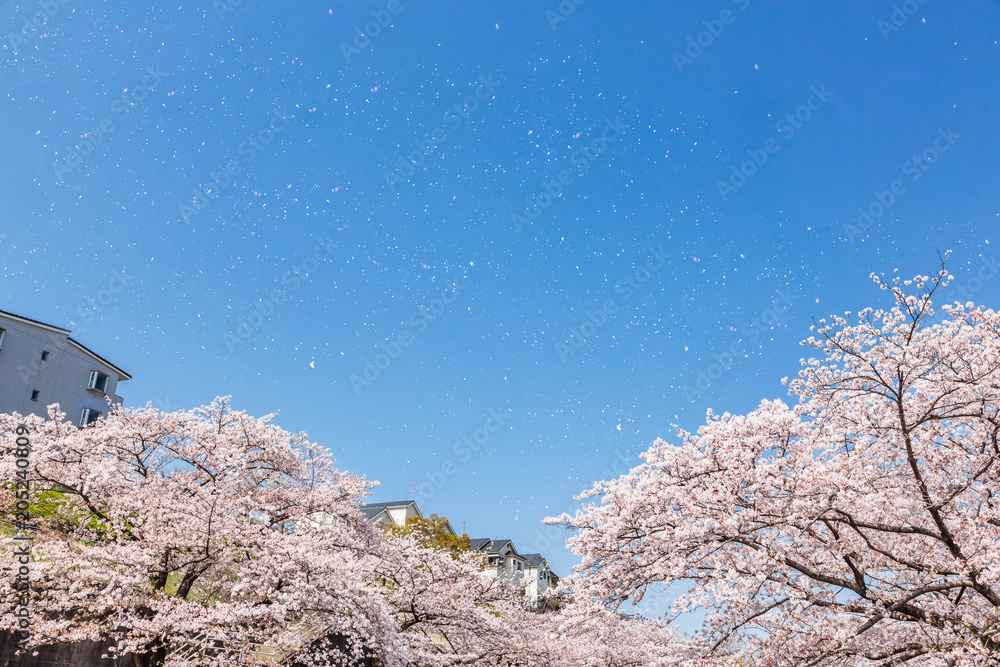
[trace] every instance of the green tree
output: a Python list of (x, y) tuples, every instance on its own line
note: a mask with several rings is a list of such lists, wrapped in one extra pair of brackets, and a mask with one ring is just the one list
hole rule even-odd
[(460, 536), (455, 535), (449, 526), (447, 517), (441, 517), (433, 513), (428, 517), (411, 517), (406, 520), (405, 526), (390, 525), (386, 531), (389, 535), (398, 536), (414, 536), (422, 546), (449, 552), (456, 558), (462, 553), (470, 551), (471, 545), (469, 536), (464, 533)]

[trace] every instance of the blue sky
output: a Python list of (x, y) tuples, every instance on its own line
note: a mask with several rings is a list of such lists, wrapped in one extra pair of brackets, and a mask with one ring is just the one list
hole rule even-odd
[[(880, 1), (794, 4), (757, 0), (663, 3), (560, 2), (434, 3), (345, 0), (293, 3), (183, 1), (168, 5), (7, 0), (0, 4), (0, 269), (0, 308), (73, 328), (81, 340), (135, 375), (120, 390), (129, 406), (192, 407), (224, 394), (255, 415), (280, 410), (279, 423), (334, 449), (342, 466), (381, 482), (373, 500), (408, 498), (423, 484), (422, 510), (446, 515), (474, 536), (511, 538), (522, 552), (543, 551), (560, 574), (576, 562), (538, 522), (575, 506), (572, 497), (596, 479), (622, 470), (674, 423), (694, 430), (707, 411), (750, 412), (762, 398), (787, 397), (780, 378), (796, 374), (812, 317), (888, 304), (867, 276), (872, 272), (928, 273), (941, 250), (952, 249), (951, 271), (977, 301), (996, 306), (993, 232), (1000, 221), (1000, 4), (992, 0), (958, 3)], [(214, 181), (218, 184), (195, 209), (195, 189)], [(864, 230), (855, 225), (859, 207), (876, 213)]]

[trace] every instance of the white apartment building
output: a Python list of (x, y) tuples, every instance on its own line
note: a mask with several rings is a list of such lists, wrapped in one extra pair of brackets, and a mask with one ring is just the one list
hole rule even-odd
[(118, 383), (132, 378), (129, 374), (71, 337), (70, 330), (0, 310), (0, 413), (34, 414), (47, 418), (47, 406), (57, 402), (68, 419), (78, 426), (86, 426), (107, 412), (110, 404), (121, 405), (123, 400), (117, 393)]
[(507, 539), (492, 540), (485, 538), (471, 539), (471, 550), (483, 553), (487, 556), (488, 571), (493, 573), (503, 581), (516, 585), (524, 585), (525, 595), (534, 602), (550, 587), (556, 585), (558, 578), (550, 570), (546, 560), (539, 554), (519, 554), (511, 540)]
[[(536, 602), (548, 588), (553, 587), (558, 583), (558, 577), (552, 573), (546, 560), (539, 554), (519, 554), (510, 539), (500, 539), (476, 538), (470, 540), (470, 550), (483, 554), (487, 561), (485, 576), (498, 577), (501, 581), (513, 585), (524, 585), (525, 594), (531, 601)], [(381, 527), (388, 526), (405, 526), (409, 518), (424, 517), (415, 502), (411, 500), (393, 502), (365, 504), (360, 509), (370, 522)], [(457, 535), (449, 522), (444, 527), (452, 535)]]
[(389, 526), (405, 527), (409, 518), (423, 518), (422, 514), (413, 500), (405, 501), (374, 503), (366, 504), (361, 507), (361, 511), (370, 522), (380, 527)]
[[(410, 518), (424, 518), (414, 500), (408, 501), (401, 501), (365, 504), (361, 508), (362, 512), (370, 522), (378, 526), (390, 526), (405, 527)], [(454, 537), (458, 536), (446, 518), (443, 527), (445, 531)]]
[(537, 601), (542, 594), (549, 588), (554, 587), (558, 584), (558, 577), (553, 573), (544, 557), (537, 554), (524, 554), (525, 563), (523, 580), (526, 586), (526, 595), (533, 601)]

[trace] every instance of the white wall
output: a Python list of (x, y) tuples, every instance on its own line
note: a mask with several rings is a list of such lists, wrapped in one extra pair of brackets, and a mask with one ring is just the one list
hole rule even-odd
[(387, 509), (387, 513), (391, 516), (392, 520), (400, 527), (405, 527), (408, 518), (420, 516), (413, 505), (411, 504), (404, 507), (392, 507)]
[[(67, 334), (0, 315), (0, 327), (6, 330), (0, 351), (0, 412), (47, 416), (47, 405), (57, 402), (73, 423), (78, 423), (83, 409), (90, 408), (104, 413), (108, 411), (107, 397), (111, 398), (113, 403), (119, 404), (123, 401), (117, 394), (119, 374), (107, 364), (99, 361), (70, 342)], [(109, 376), (106, 397), (99, 392), (87, 388), (91, 370), (97, 370)], [(34, 389), (40, 391), (37, 403), (29, 400)], [(47, 360), (40, 360), (43, 349), (49, 352)]]

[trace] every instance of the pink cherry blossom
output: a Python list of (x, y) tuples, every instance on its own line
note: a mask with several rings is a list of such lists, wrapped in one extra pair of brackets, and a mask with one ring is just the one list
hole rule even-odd
[(593, 599), (615, 608), (641, 598), (653, 584), (686, 584), (667, 618), (700, 607), (709, 614), (698, 640), (704, 661), (760, 665), (998, 664), (1000, 639), (1000, 313), (970, 304), (945, 305), (941, 315), (932, 310), (933, 296), (948, 280), (942, 265), (941, 273), (904, 282), (874, 278), (895, 299), (894, 307), (821, 320), (807, 342), (821, 357), (804, 361), (798, 377), (786, 383), (797, 405), (766, 400), (748, 415), (712, 414), (695, 435), (678, 429), (678, 445), (659, 440), (642, 456), (644, 462), (619, 478), (599, 483), (581, 497), (589, 499), (579, 512), (547, 520), (577, 531), (568, 542), (582, 561), (566, 584), (582, 599)]
[[(48, 419), (0, 414), (0, 434), (13, 445), (15, 432), (23, 423), (31, 432), (28, 477), (32, 501), (31, 645), (110, 638), (119, 654), (131, 652), (146, 664), (228, 666), (271, 663), (290, 658), (307, 665), (348, 664), (353, 658), (374, 657), (384, 666), (604, 665), (617, 667), (673, 664), (691, 651), (673, 632), (655, 623), (628, 618), (599, 606), (565, 603), (561, 610), (542, 613), (532, 607), (520, 587), (506, 583), (488, 568), (482, 554), (430, 548), (408, 533), (381, 535), (358, 510), (374, 483), (334, 468), (330, 453), (300, 434), (288, 433), (272, 423), (273, 414), (258, 419), (233, 409), (227, 398), (195, 410), (165, 413), (152, 408), (117, 409), (85, 429), (76, 429), (54, 405)], [(4, 573), (0, 594), (5, 609), (16, 605), (13, 544), (7, 540), (1, 545)], [(0, 473), (14, 480), (17, 468), (12, 456), (0, 458)], [(2, 488), (5, 506), (14, 506), (14, 488)], [(6, 629), (14, 629), (15, 619), (8, 613)]]
[[(363, 565), (382, 552), (381, 538), (357, 509), (372, 483), (334, 468), (329, 454), (299, 434), (289, 433), (270, 423), (274, 415), (256, 419), (231, 408), (228, 399), (218, 399), (207, 407), (168, 414), (151, 408), (117, 409), (88, 428), (76, 429), (53, 406), (49, 420), (0, 414), (0, 433), (10, 434), (23, 422), (33, 431), (30, 476), (34, 501), (46, 500), (49, 508), (33, 521), (37, 528), (31, 567), (34, 645), (114, 637), (118, 651), (176, 655), (193, 641), (214, 638), (238, 650), (251, 642), (280, 645), (293, 654), (313, 639), (300, 632), (288, 632), (303, 619), (320, 613), (328, 633), (343, 635), (358, 650), (374, 650), (388, 664), (405, 664), (391, 608), (367, 576)], [(5, 608), (13, 605), (16, 594), (8, 575), (0, 592)], [(0, 475), (14, 479), (13, 459), (8, 456), (0, 464)], [(4, 540), (3, 564), (12, 562), (11, 544)], [(5, 502), (12, 506), (11, 490), (5, 488)]]

